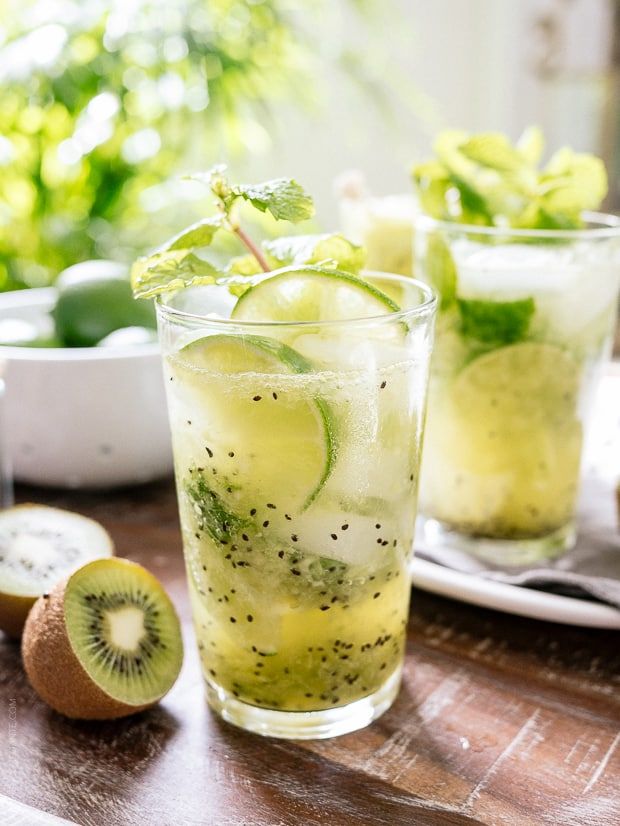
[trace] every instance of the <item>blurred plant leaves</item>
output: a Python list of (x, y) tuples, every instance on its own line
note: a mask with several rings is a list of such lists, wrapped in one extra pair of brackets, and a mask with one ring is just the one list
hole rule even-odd
[[(128, 5), (114, 0), (54, 0), (0, 0), (0, 290), (49, 283), (64, 266), (95, 256), (131, 260), (180, 225), (194, 221), (205, 205), (199, 188), (190, 181), (181, 181), (179, 173), (201, 167), (221, 157), (261, 152), (268, 145), (275, 120), (275, 107), (285, 100), (301, 106), (315, 102), (314, 78), (322, 58), (319, 24), (330, 0), (136, 0)], [(297, 219), (308, 210), (301, 200), (285, 207), (272, 192), (270, 203), (279, 215), (284, 208)], [(262, 204), (267, 193), (243, 193)], [(361, 13), (364, 0), (348, 0)]]

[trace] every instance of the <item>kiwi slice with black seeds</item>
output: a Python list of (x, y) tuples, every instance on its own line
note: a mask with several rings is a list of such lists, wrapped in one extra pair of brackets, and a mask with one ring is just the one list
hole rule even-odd
[(0, 629), (14, 637), (20, 636), (28, 612), (38, 597), (51, 590), (55, 584), (89, 561), (111, 556), (115, 549), (109, 535), (101, 525), (93, 520), (73, 512), (35, 504), (23, 504), (0, 512)]
[(159, 581), (140, 565), (123, 559), (112, 558), (88, 563), (36, 602), (25, 625), (22, 646), (24, 664), (31, 683), (42, 699), (58, 712), (75, 719), (109, 719), (125, 716), (152, 706), (166, 694), (175, 682), (182, 664), (183, 648), (179, 620), (171, 601)]

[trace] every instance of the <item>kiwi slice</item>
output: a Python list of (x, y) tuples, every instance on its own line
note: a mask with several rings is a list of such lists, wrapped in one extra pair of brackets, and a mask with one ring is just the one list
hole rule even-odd
[(110, 558), (88, 563), (36, 602), (27, 619), (22, 640), (22, 654), (26, 672), (35, 691), (57, 712), (76, 719), (112, 719), (129, 715), (154, 705), (167, 693), (176, 680), (182, 664), (183, 648), (179, 620), (170, 599), (157, 579), (140, 565), (124, 559)]
[(20, 636), (27, 615), (35, 600), (86, 562), (113, 555), (114, 549), (113, 542), (103, 527), (93, 520), (72, 512), (40, 505), (24, 504), (0, 512), (0, 629), (14, 637)]

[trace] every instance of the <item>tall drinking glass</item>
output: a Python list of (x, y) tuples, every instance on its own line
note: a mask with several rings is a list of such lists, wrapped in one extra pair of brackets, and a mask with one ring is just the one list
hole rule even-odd
[(409, 599), (407, 565), (411, 547), (435, 303), (431, 289), (411, 279), (375, 274), (372, 282), (397, 299), (403, 310), (372, 318), (329, 322), (240, 322), (227, 317), (234, 302), (224, 285), (186, 290), (158, 306), (184, 548), (195, 626), (209, 703), (224, 719), (261, 734), (290, 738), (323, 738), (364, 727), (389, 707), (399, 690)]
[(608, 355), (616, 316), (620, 270), (620, 222), (612, 215), (590, 214), (585, 228), (573, 231), (547, 230), (515, 230), (444, 223), (422, 216), (416, 223), (416, 275), (436, 286), (441, 296), (429, 391), (429, 413), (419, 502), (427, 544), (449, 546), (470, 552), (497, 564), (520, 565), (559, 555), (575, 542), (575, 508), (585, 430), (600, 368)]

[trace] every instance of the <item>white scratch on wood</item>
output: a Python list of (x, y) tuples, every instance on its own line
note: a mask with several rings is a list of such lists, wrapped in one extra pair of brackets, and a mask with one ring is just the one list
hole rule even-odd
[(459, 692), (463, 689), (467, 682), (467, 678), (463, 675), (463, 669), (459, 669), (453, 674), (445, 678), (421, 704), (417, 709), (415, 717), (418, 721), (409, 728), (396, 731), (374, 752), (365, 760), (362, 767), (363, 771), (376, 774), (384, 780), (394, 780), (394, 772), (398, 778), (402, 775), (403, 762), (416, 756), (409, 751), (412, 744), (419, 732), (435, 719), (449, 706), (453, 703)]
[(519, 730), (513, 738), (498, 756), (485, 772), (483, 776), (472, 790), (463, 804), (462, 811), (468, 810), (473, 804), (492, 777), (501, 765), (520, 745), (533, 731), (536, 734), (536, 729), (541, 712), (540, 708), (537, 708)]
[(564, 759), (563, 763), (570, 763), (573, 755), (580, 747), (584, 745), (584, 743), (579, 737), (574, 743), (568, 753)]
[(620, 740), (620, 732), (618, 732), (596, 769), (593, 773), (583, 792), (584, 795), (589, 792), (598, 781), (602, 775), (608, 763)]

